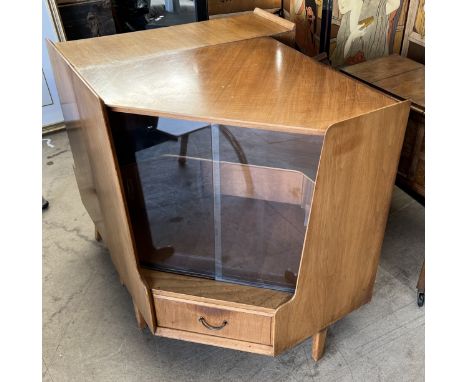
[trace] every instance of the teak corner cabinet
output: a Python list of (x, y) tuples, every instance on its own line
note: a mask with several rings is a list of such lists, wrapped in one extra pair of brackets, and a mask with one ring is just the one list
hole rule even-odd
[(119, 276), (132, 297), (138, 324), (151, 330), (155, 335), (268, 355), (276, 355), (313, 336), (312, 356), (317, 360), (323, 354), (327, 327), (371, 299), (397, 166), (409, 111), (409, 102), (398, 102), (299, 53), (285, 44), (294, 39), (294, 24), (257, 9), (253, 13), (160, 29), (49, 45), (74, 160), (74, 169), (82, 201), (96, 227), (96, 238), (105, 242)]

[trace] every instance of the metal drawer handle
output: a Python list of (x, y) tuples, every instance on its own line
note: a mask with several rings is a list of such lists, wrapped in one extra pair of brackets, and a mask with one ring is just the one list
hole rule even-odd
[(203, 326), (210, 330), (220, 330), (224, 328), (228, 323), (228, 321), (224, 320), (222, 324), (219, 326), (214, 326), (208, 323), (204, 317), (202, 316), (197, 320), (203, 324)]

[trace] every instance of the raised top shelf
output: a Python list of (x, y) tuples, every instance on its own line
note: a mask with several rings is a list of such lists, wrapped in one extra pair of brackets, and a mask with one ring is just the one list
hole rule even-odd
[(269, 37), (258, 37), (264, 34), (276, 35), (289, 31), (287, 27), (272, 20), (274, 16), (264, 17), (254, 13), (230, 18), (226, 18), (144, 32), (56, 44), (59, 50), (103, 101), (114, 111), (177, 118), (279, 131), (323, 135), (330, 125), (396, 103), (392, 99), (315, 61), (287, 46)]
[(259, 37), (280, 35), (294, 31), (295, 24), (275, 16), (261, 9), (257, 9), (253, 12), (241, 15), (216, 19), (200, 22), (122, 34), (111, 35), (94, 38), (55, 43), (55, 45), (73, 67), (79, 70), (90, 66), (105, 65), (127, 61), (133, 62), (144, 58), (159, 56), (190, 49)]

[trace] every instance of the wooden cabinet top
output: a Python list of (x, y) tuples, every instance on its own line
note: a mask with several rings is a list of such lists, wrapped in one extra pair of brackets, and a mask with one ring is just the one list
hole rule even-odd
[(425, 105), (425, 69), (423, 65), (407, 58), (397, 55), (390, 55), (392, 56), (383, 57), (343, 68), (342, 70), (350, 75), (385, 91), (399, 98), (411, 100), (413, 104), (420, 108), (424, 109)]
[(392, 99), (317, 62), (268, 36), (278, 37), (293, 30), (294, 24), (261, 11), (248, 14), (153, 30), (55, 44), (60, 53), (104, 102), (114, 111), (179, 118), (281, 131), (323, 134), (331, 124), (363, 114), (396, 103)]

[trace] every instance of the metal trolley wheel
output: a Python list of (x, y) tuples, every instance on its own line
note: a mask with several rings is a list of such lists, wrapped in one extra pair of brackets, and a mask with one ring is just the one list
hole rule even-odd
[(423, 291), (418, 290), (417, 299), (417, 303), (419, 307), (422, 307), (424, 305), (425, 299), (425, 292)]

